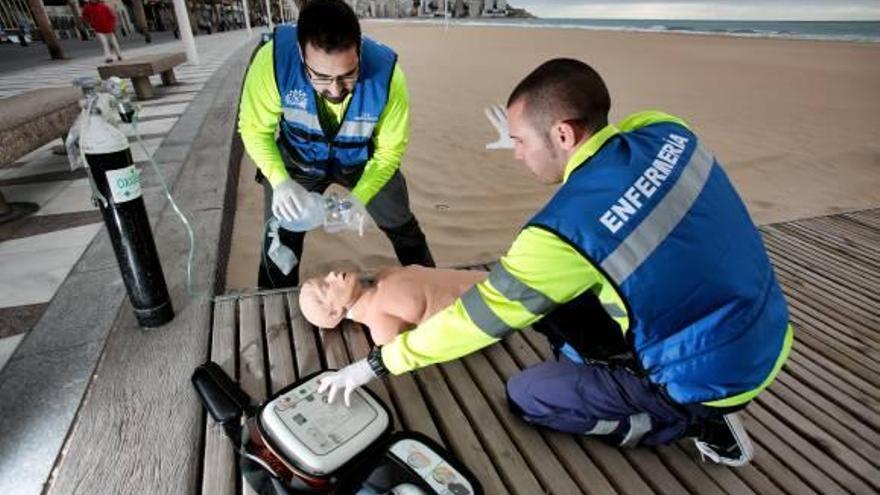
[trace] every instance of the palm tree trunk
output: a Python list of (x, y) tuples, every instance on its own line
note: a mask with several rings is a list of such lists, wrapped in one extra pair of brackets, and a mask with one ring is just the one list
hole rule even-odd
[(74, 15), (74, 21), (78, 35), (80, 40), (87, 40), (88, 38), (87, 29), (82, 18), (81, 8), (80, 8), (78, 0), (68, 0), (68, 5)]
[(151, 37), (148, 31), (144, 7), (143, 0), (133, 0), (131, 2), (135, 20), (135, 24), (137, 28), (145, 38), (146, 43), (151, 43)]
[(40, 32), (42, 39), (47, 46), (51, 59), (64, 59), (64, 54), (49, 20), (43, 5), (42, 0), (29, 0), (29, 5), (35, 21)]

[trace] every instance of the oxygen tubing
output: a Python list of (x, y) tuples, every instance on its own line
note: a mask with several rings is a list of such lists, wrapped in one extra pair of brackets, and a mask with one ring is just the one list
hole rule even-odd
[(187, 280), (187, 292), (190, 297), (194, 298), (204, 296), (204, 292), (197, 292), (193, 289), (192, 268), (194, 263), (195, 249), (195, 239), (193, 231), (189, 222), (178, 206), (171, 194), (170, 190), (157, 164), (152, 155), (145, 146), (138, 128), (140, 108), (136, 106), (132, 119), (132, 129), (135, 135), (137, 141), (159, 179), (165, 195), (175, 212), (181, 220), (187, 232), (189, 243), (189, 253), (188, 253), (186, 274)]

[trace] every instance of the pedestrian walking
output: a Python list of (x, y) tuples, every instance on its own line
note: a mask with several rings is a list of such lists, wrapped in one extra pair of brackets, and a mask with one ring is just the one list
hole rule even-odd
[(122, 61), (121, 51), (115, 34), (116, 22), (116, 16), (112, 9), (100, 0), (88, 0), (84, 5), (82, 11), (82, 17), (92, 28), (95, 31), (104, 51), (105, 62), (110, 63), (114, 61), (110, 50), (110, 44), (118, 60)]

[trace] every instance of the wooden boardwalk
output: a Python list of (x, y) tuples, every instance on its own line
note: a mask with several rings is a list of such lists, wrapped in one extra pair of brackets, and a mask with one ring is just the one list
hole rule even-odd
[[(796, 330), (792, 355), (776, 382), (745, 410), (744, 420), (757, 449), (755, 461), (745, 468), (731, 469), (701, 463), (690, 441), (653, 449), (620, 450), (595, 440), (531, 428), (508, 412), (503, 383), (521, 369), (551, 357), (543, 337), (528, 329), (465, 359), (371, 384), (371, 388), (391, 407), (397, 427), (424, 432), (446, 446), (477, 474), (488, 494), (556, 494), (791, 493), (877, 493), (880, 489), (880, 300), (880, 209), (770, 225), (761, 230), (787, 296)], [(247, 393), (261, 400), (298, 377), (323, 368), (339, 368), (366, 355), (370, 347), (363, 327), (345, 322), (339, 329), (315, 329), (299, 314), (296, 290), (219, 297), (214, 306), (211, 358), (239, 379)], [(208, 420), (201, 491), (205, 494), (249, 493), (237, 472), (231, 449), (221, 430)]]

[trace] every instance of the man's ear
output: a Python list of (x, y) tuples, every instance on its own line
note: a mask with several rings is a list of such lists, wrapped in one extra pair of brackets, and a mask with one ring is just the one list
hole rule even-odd
[(554, 141), (558, 144), (561, 149), (565, 151), (570, 151), (576, 147), (579, 141), (579, 133), (572, 123), (568, 121), (561, 120), (554, 123), (551, 133)]

